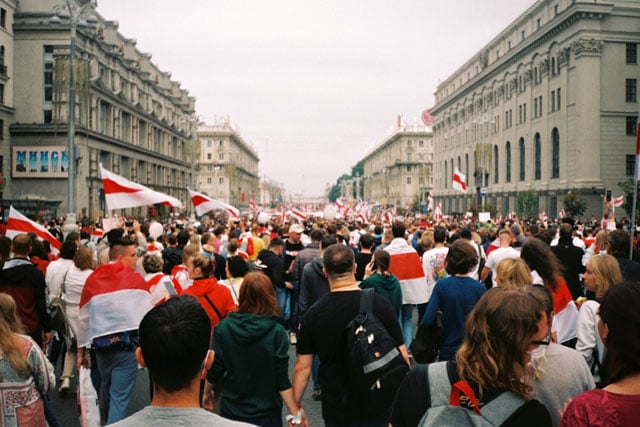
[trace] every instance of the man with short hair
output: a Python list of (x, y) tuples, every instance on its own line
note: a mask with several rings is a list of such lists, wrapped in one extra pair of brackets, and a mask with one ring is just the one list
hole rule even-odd
[(483, 283), (491, 271), (492, 275), (492, 281), (493, 287), (497, 286), (496, 279), (495, 269), (499, 262), (507, 258), (520, 258), (520, 252), (510, 246), (515, 240), (515, 239), (510, 229), (504, 228), (499, 231), (498, 238), (500, 246), (489, 254), (485, 265), (481, 273), (480, 281)]
[(562, 274), (574, 300), (582, 296), (584, 292), (580, 278), (580, 274), (585, 273), (585, 268), (582, 263), (582, 259), (584, 255), (584, 250), (574, 245), (573, 240), (573, 227), (568, 223), (564, 223), (560, 226), (559, 235), (559, 240), (557, 246), (551, 246), (551, 249), (563, 266)]
[(360, 236), (358, 245), (359, 249), (355, 256), (356, 265), (357, 267), (355, 275), (357, 281), (362, 281), (364, 277), (366, 267), (370, 262), (372, 258), (372, 249), (374, 242), (373, 235), (369, 233), (365, 233)]
[(134, 271), (137, 261), (136, 243), (127, 238), (111, 242), (109, 253), (110, 262), (97, 268), (87, 279), (80, 298), (77, 338), (77, 367), (88, 365), (88, 360), (85, 356), (85, 348), (90, 345), (94, 348), (101, 379), (100, 402), (101, 423), (111, 424), (124, 418), (134, 387), (137, 370), (137, 362), (133, 353), (138, 345), (138, 326), (142, 318), (153, 306), (151, 296), (144, 278)]
[[(312, 306), (303, 317), (298, 338), (297, 357), (293, 378), (294, 399), (299, 403), (308, 384), (314, 353), (318, 354), (321, 363), (320, 370), (320, 384), (322, 388), (322, 412), (325, 426), (387, 426), (389, 419), (389, 408), (381, 407), (372, 408), (355, 405), (347, 405), (345, 397), (349, 391), (349, 377), (346, 339), (341, 339), (348, 324), (359, 313), (361, 293), (354, 276), (355, 266), (353, 250), (348, 245), (335, 244), (330, 246), (324, 251), (323, 258), (324, 271), (327, 276), (331, 291)], [(374, 295), (373, 312), (377, 318), (387, 331), (408, 365), (409, 361), (397, 317), (388, 301), (378, 295)]]
[(16, 313), (25, 328), (25, 333), (41, 346), (48, 344), (51, 338), (49, 323), (50, 317), (47, 311), (46, 287), (43, 273), (38, 269), (37, 265), (30, 260), (28, 256), (31, 250), (32, 241), (28, 234), (18, 234), (13, 239), (12, 244), (13, 258), (5, 262), (0, 271), (0, 291), (13, 297), (16, 303)]
[(395, 221), (392, 226), (393, 240), (383, 249), (391, 255), (391, 264), (389, 270), (399, 281), (402, 289), (403, 303), (401, 325), (406, 346), (410, 347), (413, 338), (412, 327), (412, 318), (414, 305), (418, 306), (419, 316), (422, 316), (426, 310), (426, 305), (429, 300), (429, 296), (426, 279), (421, 260), (416, 250), (409, 244), (405, 238), (405, 234), (406, 228), (404, 223), (399, 221)]
[(292, 283), (284, 281), (284, 262), (283, 258), (284, 246), (284, 241), (278, 237), (271, 240), (268, 248), (260, 251), (257, 258), (263, 268), (263, 272), (270, 278), (272, 283), (275, 288), (281, 318), (284, 326), (284, 317), (288, 293), (287, 289), (293, 289)]
[(172, 298), (148, 312), (140, 322), (139, 331), (140, 346), (135, 350), (135, 357), (140, 365), (147, 368), (153, 385), (153, 395), (150, 405), (113, 426), (124, 427), (144, 425), (163, 426), (191, 425), (198, 426), (210, 425), (237, 426), (248, 424), (228, 420), (201, 408), (199, 400), (200, 378), (204, 369), (209, 369), (213, 361), (214, 354), (209, 348), (211, 329), (209, 318), (204, 310), (193, 297), (187, 295)]
[(622, 275), (624, 280), (637, 281), (640, 277), (640, 263), (629, 259), (630, 241), (630, 236), (628, 232), (621, 230), (615, 230), (607, 235), (607, 253), (615, 257), (619, 264)]
[[(428, 302), (436, 282), (442, 278), (447, 276), (445, 260), (449, 249), (445, 244), (447, 233), (446, 228), (437, 225), (433, 232), (433, 236), (435, 247), (424, 253), (422, 259), (423, 270), (424, 270), (428, 295)], [(418, 321), (421, 322), (423, 316), (421, 316)]]

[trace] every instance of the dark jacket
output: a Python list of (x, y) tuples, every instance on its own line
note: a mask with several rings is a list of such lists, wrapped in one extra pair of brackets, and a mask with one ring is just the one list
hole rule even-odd
[(295, 280), (301, 281), (304, 267), (311, 262), (316, 258), (321, 256), (321, 252), (318, 242), (311, 242), (306, 248), (299, 252), (297, 257), (295, 259), (294, 264), (293, 275)]
[(573, 245), (573, 237), (567, 238), (560, 238), (557, 246), (552, 246), (551, 249), (564, 267), (562, 270), (562, 274), (568, 286), (574, 300), (583, 295), (583, 291), (579, 275), (585, 271), (582, 261), (584, 253), (583, 249)]
[(632, 281), (636, 281), (640, 280), (640, 263), (629, 259), (627, 257), (616, 254), (614, 256), (618, 262), (622, 274), (623, 280)]
[(44, 276), (34, 263), (26, 259), (15, 258), (6, 262), (0, 272), (0, 291), (8, 294), (12, 296), (16, 303), (17, 314), (24, 326), (27, 334), (31, 335), (38, 334), (43, 331), (49, 333), (50, 327), (49, 328), (50, 317), (47, 311), (46, 294), (46, 288)]
[(163, 265), (163, 274), (171, 274), (172, 270), (174, 266), (182, 264), (183, 248), (181, 247), (167, 247), (162, 251)]
[(318, 257), (304, 267), (300, 286), (299, 309), (299, 317), (301, 318), (308, 309), (317, 301), (325, 295), (331, 292), (328, 281), (323, 272), (323, 263), (322, 258)]
[(224, 377), (221, 394), (220, 409), (241, 418), (256, 418), (282, 412), (282, 401), (278, 393), (291, 387), (288, 372), (289, 346), (288, 335), (284, 328), (279, 324), (274, 316), (232, 312), (218, 324), (213, 333), (212, 347), (215, 352), (214, 362), (206, 378), (215, 385)]
[(359, 287), (362, 289), (373, 288), (376, 294), (381, 296), (391, 303), (394, 309), (394, 311), (398, 317), (401, 313), (402, 307), (402, 292), (400, 283), (394, 275), (390, 274), (385, 275), (377, 273), (375, 273), (360, 283)]
[(283, 288), (285, 287), (284, 278), (284, 261), (282, 257), (277, 255), (276, 253), (268, 249), (264, 249), (259, 252), (257, 259), (264, 265), (263, 272), (271, 279), (272, 283), (275, 287)]

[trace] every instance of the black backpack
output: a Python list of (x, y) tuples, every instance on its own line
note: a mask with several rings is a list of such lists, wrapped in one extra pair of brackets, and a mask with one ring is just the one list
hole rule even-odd
[(374, 289), (366, 289), (361, 292), (359, 313), (348, 325), (345, 330), (345, 335), (348, 365), (348, 391), (347, 402), (349, 406), (366, 410), (370, 413), (383, 413), (388, 412), (398, 389), (409, 368), (389, 333), (373, 312)]

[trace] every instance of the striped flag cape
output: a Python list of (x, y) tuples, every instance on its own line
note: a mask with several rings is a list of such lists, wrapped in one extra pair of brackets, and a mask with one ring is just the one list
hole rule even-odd
[(139, 324), (143, 317), (153, 306), (148, 284), (140, 274), (127, 268), (121, 261), (100, 266), (88, 277), (83, 288), (80, 299), (77, 337), (78, 347), (85, 347), (91, 344), (93, 338), (120, 332), (138, 329)]
[(383, 249), (391, 255), (391, 262), (389, 270), (400, 281), (403, 297), (403, 304), (418, 304), (427, 302), (429, 297), (426, 281), (421, 259), (415, 249), (403, 238), (395, 238)]
[(100, 165), (101, 176), (107, 208), (110, 210), (152, 205), (155, 204), (163, 204), (170, 207), (175, 207), (182, 208), (183, 205), (181, 201), (169, 195), (156, 191), (137, 183), (131, 181), (107, 170)]
[(188, 189), (189, 193), (197, 215), (201, 216), (212, 210), (225, 210), (229, 215), (231, 219), (239, 218), (239, 210), (236, 208), (219, 200), (213, 199), (201, 193)]
[(52, 254), (58, 255), (62, 245), (60, 241), (47, 231), (45, 227), (29, 219), (12, 206), (10, 206), (10, 212), (7, 223), (5, 235), (10, 238), (12, 238), (19, 234), (34, 232), (39, 240), (47, 240), (50, 244)]

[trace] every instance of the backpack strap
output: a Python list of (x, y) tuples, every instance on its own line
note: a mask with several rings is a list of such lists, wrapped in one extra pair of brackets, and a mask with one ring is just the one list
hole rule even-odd
[(429, 389), (429, 394), (431, 402), (430, 407), (445, 406), (449, 404), (449, 393), (451, 389), (451, 382), (448, 374), (447, 363), (449, 362), (436, 362), (428, 365), (426, 370), (428, 387)]
[(501, 425), (522, 406), (527, 402), (524, 399), (514, 393), (507, 391), (505, 391), (496, 398), (486, 404), (482, 408), (482, 416), (488, 420), (494, 425), (498, 426)]
[(358, 316), (357, 316), (356, 320), (358, 324), (363, 324), (366, 320), (367, 317), (373, 313), (374, 288), (369, 288), (361, 291), (360, 303)]
[(224, 317), (221, 314), (220, 312), (215, 305), (208, 296), (208, 295), (205, 294), (204, 296), (206, 300), (210, 305), (213, 309), (221, 321)]

